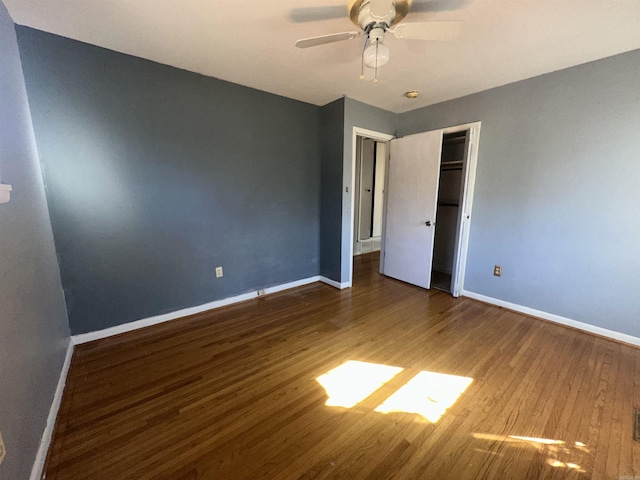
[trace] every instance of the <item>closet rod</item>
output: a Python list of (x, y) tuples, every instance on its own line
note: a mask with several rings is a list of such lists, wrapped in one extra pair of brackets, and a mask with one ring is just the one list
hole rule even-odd
[(461, 136), (463, 137), (444, 138), (443, 141), (443, 143), (461, 143), (461, 142), (466, 140), (466, 136)]

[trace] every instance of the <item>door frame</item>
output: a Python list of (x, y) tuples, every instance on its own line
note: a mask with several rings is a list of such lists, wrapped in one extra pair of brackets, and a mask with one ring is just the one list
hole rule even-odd
[[(465, 131), (469, 131), (468, 149), (466, 153), (466, 162), (464, 174), (464, 190), (462, 195), (461, 212), (458, 227), (461, 234), (457, 236), (457, 243), (455, 248), (456, 256), (452, 274), (456, 279), (456, 284), (452, 289), (451, 294), (455, 297), (461, 296), (463, 290), (466, 271), (469, 239), (472, 216), (472, 209), (474, 196), (477, 165), (478, 150), (481, 122), (473, 122), (439, 129), (435, 129), (430, 131), (441, 130), (442, 135)], [(381, 274), (384, 267), (384, 240), (382, 244), (380, 267)], [(383, 218), (383, 238), (386, 233), (386, 202), (387, 196), (385, 196), (385, 214)], [(387, 162), (390, 162), (389, 152), (387, 152)], [(389, 163), (387, 163), (387, 172), (389, 169)]]
[[(466, 271), (468, 249), (477, 166), (478, 149), (481, 126), (481, 121), (468, 123), (441, 128), (443, 135), (468, 130), (470, 131), (470, 138), (466, 172), (465, 173), (465, 190), (463, 196), (461, 232), (457, 247), (459, 252), (455, 267), (457, 273), (458, 285), (454, 296), (460, 296), (463, 290)], [(352, 130), (352, 140), (351, 165), (345, 165), (344, 173), (350, 171), (350, 179), (344, 178), (343, 182), (348, 191), (343, 193), (343, 206), (342, 210), (343, 226), (347, 225), (348, 249), (342, 249), (341, 258), (341, 268), (348, 263), (348, 278), (340, 284), (341, 288), (347, 288), (352, 287), (353, 271), (353, 258), (355, 209), (355, 189), (356, 149), (357, 136), (362, 136), (382, 142), (389, 142), (396, 136), (360, 127), (354, 126)], [(384, 246), (385, 224), (386, 212), (383, 213), (382, 244)], [(390, 149), (386, 147), (386, 167), (388, 172), (389, 153)]]
[[(377, 235), (373, 235), (373, 229), (376, 223), (375, 216), (377, 209), (376, 205), (380, 206), (380, 213), (384, 213), (384, 201), (375, 202), (376, 195), (376, 191), (379, 187), (383, 193), (386, 187), (386, 170), (388, 142), (379, 142), (367, 137), (358, 136), (359, 140), (356, 146), (356, 152), (358, 153), (358, 144), (360, 147), (360, 151), (356, 156), (356, 177), (354, 181), (354, 255), (359, 255), (356, 252), (356, 247), (361, 240), (360, 236), (362, 200), (362, 164), (363, 156), (362, 147), (365, 140), (374, 140), (374, 146), (373, 153), (374, 161), (372, 199), (372, 207), (371, 214), (372, 220), (371, 227), (372, 233), (371, 238), (382, 238), (382, 223), (384, 219), (383, 215), (380, 216), (380, 227)], [(383, 182), (379, 182), (380, 178), (382, 178)], [(383, 171), (379, 174), (380, 169)]]
[[(349, 248), (342, 251), (341, 260), (342, 266), (348, 261), (348, 278), (342, 284), (344, 288), (348, 288), (352, 286), (353, 272), (353, 258), (355, 227), (354, 225), (355, 219), (355, 199), (356, 153), (356, 144), (358, 136), (369, 138), (379, 142), (388, 142), (396, 136), (360, 127), (354, 126), (352, 130), (352, 140), (351, 165), (346, 167), (351, 170), (350, 182), (345, 181), (345, 187), (348, 188), (347, 196), (351, 198), (343, 206), (343, 226), (346, 222), (344, 221), (348, 218), (348, 229), (346, 235), (349, 239)], [(387, 159), (389, 152), (388, 147), (386, 153)]]

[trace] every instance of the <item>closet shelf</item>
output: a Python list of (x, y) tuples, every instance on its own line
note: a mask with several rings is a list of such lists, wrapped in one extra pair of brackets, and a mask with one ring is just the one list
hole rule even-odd
[(451, 161), (441, 162), (440, 169), (442, 171), (449, 171), (462, 170), (463, 168), (463, 163), (465, 163), (462, 160), (458, 161)]
[(459, 203), (443, 202), (438, 202), (438, 206), (444, 206), (455, 207), (459, 207)]

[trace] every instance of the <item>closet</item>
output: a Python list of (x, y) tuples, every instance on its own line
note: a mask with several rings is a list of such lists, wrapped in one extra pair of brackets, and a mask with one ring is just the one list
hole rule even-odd
[(456, 298), (463, 291), (470, 229), (480, 127), (480, 121), (400, 137), (389, 142), (389, 158), (386, 171), (385, 201), (382, 250), (380, 258), (380, 273), (390, 277), (426, 289), (434, 287), (449, 292)]
[(461, 222), (462, 211), (461, 206), (463, 198), (467, 147), (469, 130), (443, 135), (443, 139), (440, 166), (434, 243), (431, 278), (432, 287), (449, 292), (453, 292), (452, 279), (452, 274), (455, 268), (456, 250)]

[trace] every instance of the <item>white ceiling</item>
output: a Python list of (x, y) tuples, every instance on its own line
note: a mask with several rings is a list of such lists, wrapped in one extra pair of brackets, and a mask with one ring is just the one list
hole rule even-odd
[[(355, 30), (346, 13), (346, 0), (256, 0), (248, 2), (207, 0), (3, 0), (17, 23), (129, 54), (322, 106), (343, 95), (398, 113), (619, 53), (640, 48), (640, 0), (422, 0), (421, 6), (430, 1), (439, 11), (410, 13), (404, 21), (459, 20), (464, 22), (462, 36), (456, 41), (445, 43), (398, 40), (388, 34), (386, 43), (391, 49), (391, 61), (380, 70), (380, 83), (359, 80), (362, 38), (303, 50), (295, 48), (294, 43), (298, 38)], [(337, 6), (345, 7), (344, 18), (307, 22), (292, 21), (294, 9)], [(403, 92), (414, 89), (423, 93), (417, 101), (403, 98)]]

